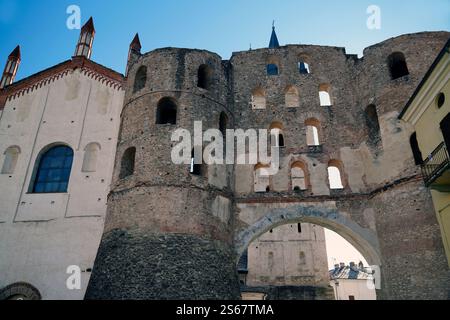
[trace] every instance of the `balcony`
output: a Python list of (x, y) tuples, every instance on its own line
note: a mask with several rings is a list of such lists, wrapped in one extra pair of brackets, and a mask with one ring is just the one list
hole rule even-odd
[(450, 192), (450, 160), (449, 153), (447, 149), (446, 145), (443, 141), (431, 154), (424, 162), (422, 165), (422, 171), (424, 179), (426, 186), (438, 191), (443, 192)]

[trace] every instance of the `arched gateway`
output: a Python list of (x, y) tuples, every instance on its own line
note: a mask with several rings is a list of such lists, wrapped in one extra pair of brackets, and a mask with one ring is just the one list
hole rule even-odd
[(338, 210), (321, 205), (309, 205), (296, 204), (283, 208), (272, 209), (261, 217), (255, 217), (249, 221), (251, 224), (236, 231), (235, 238), (235, 247), (237, 260), (251, 242), (270, 230), (285, 224), (304, 222), (322, 226), (339, 234), (354, 246), (367, 260), (370, 265), (374, 265), (381, 266), (380, 252), (378, 239), (376, 233), (369, 228), (363, 228)]

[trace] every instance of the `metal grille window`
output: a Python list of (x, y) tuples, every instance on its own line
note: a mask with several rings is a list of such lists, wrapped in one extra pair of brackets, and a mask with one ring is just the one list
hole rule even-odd
[(37, 170), (32, 192), (35, 193), (62, 193), (67, 192), (73, 159), (73, 151), (70, 147), (64, 146), (57, 146), (52, 148), (42, 155)]

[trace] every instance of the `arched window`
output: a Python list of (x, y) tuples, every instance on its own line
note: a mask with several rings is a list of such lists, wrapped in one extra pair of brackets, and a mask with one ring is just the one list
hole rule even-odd
[(133, 93), (134, 93), (142, 89), (146, 86), (147, 76), (147, 67), (145, 66), (141, 66), (136, 73), (134, 84)]
[(226, 135), (226, 131), (228, 127), (228, 117), (225, 112), (221, 112), (219, 122), (219, 129), (223, 136), (225, 137)]
[(342, 165), (340, 161), (336, 160), (331, 160), (328, 165), (328, 173), (329, 183), (330, 189), (334, 190), (337, 189), (344, 189), (344, 187), (342, 179)]
[(156, 124), (172, 124), (172, 125), (176, 124), (177, 112), (177, 105), (174, 100), (174, 99), (166, 97), (160, 100), (157, 107), (156, 122)]
[(129, 147), (124, 153), (122, 157), (121, 162), (120, 172), (119, 179), (123, 179), (130, 176), (134, 173), (135, 164), (136, 148), (134, 147)]
[(288, 86), (285, 91), (285, 103), (286, 107), (290, 108), (293, 107), (299, 107), (299, 94), (297, 88), (294, 86)]
[(12, 146), (12, 147), (7, 148), (5, 152), (4, 153), (5, 156), (1, 172), (1, 174), (13, 174), (15, 170), (20, 152), (20, 148), (16, 146)]
[(376, 145), (381, 139), (380, 127), (379, 122), (376, 106), (372, 104), (367, 107), (365, 112), (366, 122), (368, 129), (369, 141), (372, 145)]
[(266, 107), (266, 95), (264, 89), (261, 88), (261, 87), (257, 87), (259, 88), (255, 88), (252, 92), (252, 96), (251, 99), (252, 109), (265, 109)]
[(278, 122), (273, 122), (270, 127), (271, 142), (271, 146), (274, 147), (285, 147), (285, 143), (282, 124)]
[(82, 168), (82, 172), (95, 172), (97, 167), (98, 156), (99, 152), (101, 149), (100, 145), (97, 143), (90, 143), (85, 147), (84, 151), (84, 155)]
[(299, 61), (298, 64), (298, 69), (300, 74), (309, 74), (310, 72), (310, 67), (308, 63), (304, 61)]
[(391, 78), (392, 80), (403, 77), (404, 76), (409, 75), (409, 72), (404, 54), (400, 52), (393, 52), (388, 58), (388, 64), (390, 72)]
[(291, 167), (291, 174), (292, 190), (296, 191), (307, 190), (307, 186), (305, 170), (305, 165), (301, 162), (295, 162)]
[(269, 56), (268, 60), (267, 61), (267, 75), (272, 76), (277, 76), (279, 73), (279, 58), (275, 56)]
[(306, 129), (306, 137), (307, 145), (310, 146), (318, 146), (320, 145), (319, 134), (320, 122), (316, 119), (312, 118), (305, 121)]
[(255, 165), (254, 174), (254, 191), (257, 192), (269, 192), (270, 190), (270, 177), (268, 169), (269, 169), (269, 166), (260, 164)]
[(267, 75), (272, 76), (277, 76), (279, 73), (278, 65), (274, 63), (271, 63), (267, 65)]
[(321, 84), (319, 87), (319, 91), (320, 105), (323, 106), (332, 106), (332, 103), (330, 93), (330, 86), (327, 84)]
[(197, 77), (198, 79), (197, 86), (204, 89), (209, 90), (212, 83), (211, 78), (212, 78), (213, 70), (210, 66), (204, 64), (199, 67)]
[(423, 159), (421, 151), (417, 140), (417, 136), (416, 133), (413, 133), (410, 138), (410, 143), (416, 165), (422, 165), (423, 163)]
[(41, 155), (38, 161), (38, 165), (36, 167), (35, 176), (31, 193), (64, 193), (68, 191), (68, 186), (73, 160), (73, 150), (67, 146), (60, 145), (51, 148)]

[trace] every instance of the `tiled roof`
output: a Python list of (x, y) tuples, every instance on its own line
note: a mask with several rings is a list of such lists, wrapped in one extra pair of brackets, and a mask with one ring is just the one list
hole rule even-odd
[(333, 280), (341, 279), (362, 280), (366, 280), (373, 279), (373, 277), (371, 273), (370, 273), (365, 269), (360, 269), (356, 266), (352, 267), (348, 266), (339, 266), (341, 267), (336, 267), (336, 268), (329, 271), (330, 277)]

